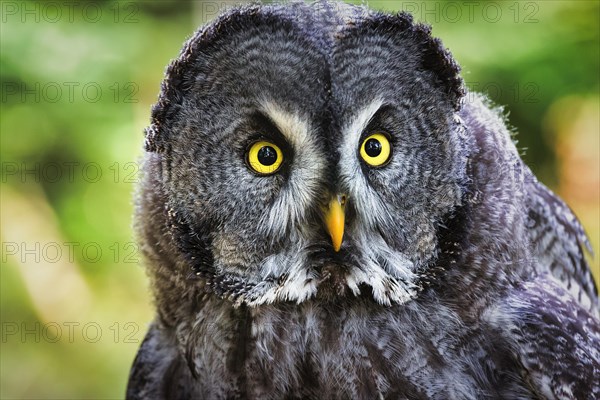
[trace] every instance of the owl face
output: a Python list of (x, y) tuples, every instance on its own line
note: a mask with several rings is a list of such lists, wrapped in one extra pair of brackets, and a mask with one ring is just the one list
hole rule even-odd
[[(252, 305), (282, 301), (303, 301), (315, 296), (333, 299), (339, 296), (367, 294), (381, 304), (403, 303), (417, 296), (429, 271), (436, 266), (440, 251), (440, 231), (461, 203), (466, 182), (466, 161), (461, 124), (455, 114), (462, 90), (457, 68), (440, 44), (429, 36), (427, 28), (414, 24), (408, 15), (378, 15), (364, 9), (322, 3), (311, 5), (252, 7), (230, 12), (192, 37), (168, 71), (159, 102), (153, 110), (153, 123), (147, 132), (147, 147), (161, 166), (165, 204), (177, 233), (172, 237), (189, 270), (219, 295)], [(359, 24), (346, 24), (347, 13), (363, 13)]]

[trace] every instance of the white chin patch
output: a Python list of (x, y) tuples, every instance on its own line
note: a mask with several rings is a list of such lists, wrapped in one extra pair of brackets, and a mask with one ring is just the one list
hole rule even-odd
[(382, 269), (365, 271), (354, 268), (351, 274), (347, 279), (347, 284), (350, 289), (356, 295), (360, 294), (360, 285), (365, 284), (371, 287), (374, 299), (379, 303), (388, 306), (394, 304), (403, 304), (415, 298), (418, 293), (418, 287), (411, 282), (401, 281), (391, 276)]
[[(369, 286), (374, 299), (377, 303), (387, 306), (406, 303), (416, 297), (419, 291), (417, 286), (411, 283), (408, 284), (390, 276), (382, 270), (375, 274), (354, 268), (352, 272), (347, 278), (345, 295), (360, 296), (361, 292), (360, 286), (365, 285)], [(292, 302), (301, 303), (317, 296), (319, 292), (319, 284), (317, 279), (298, 277), (298, 279), (288, 279), (281, 284), (274, 284), (262, 283), (256, 286), (245, 295), (237, 299), (236, 305), (244, 303), (250, 306), (258, 306), (264, 304), (272, 304), (278, 302)]]
[[(344, 287), (340, 291), (339, 296), (361, 296), (361, 287), (369, 286), (374, 300), (380, 304), (388, 306), (395, 304), (403, 304), (415, 298), (419, 292), (419, 286), (415, 284), (418, 276), (411, 272), (413, 264), (409, 262), (403, 266), (395, 265), (396, 272), (394, 276), (375, 263), (367, 263), (361, 267), (351, 266), (342, 281)], [(303, 265), (297, 265), (297, 269), (292, 266), (290, 273), (276, 281), (264, 281), (255, 286), (236, 301), (237, 305), (244, 303), (250, 306), (280, 302), (292, 302), (301, 303), (319, 295), (319, 290), (324, 288), (328, 283), (325, 276), (307, 268)], [(401, 277), (397, 272), (402, 271)], [(331, 290), (328, 286), (327, 290)]]

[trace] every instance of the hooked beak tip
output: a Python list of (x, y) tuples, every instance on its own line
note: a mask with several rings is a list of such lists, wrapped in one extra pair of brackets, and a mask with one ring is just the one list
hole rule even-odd
[(329, 234), (331, 238), (334, 251), (337, 252), (340, 250), (342, 243), (344, 231), (345, 217), (345, 211), (346, 195), (336, 195), (330, 200), (327, 211), (325, 213), (325, 223)]

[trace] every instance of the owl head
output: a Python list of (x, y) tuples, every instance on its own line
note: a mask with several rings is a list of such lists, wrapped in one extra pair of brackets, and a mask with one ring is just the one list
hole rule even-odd
[(425, 25), (414, 23), (409, 14), (388, 15), (340, 3), (320, 2), (312, 4), (256, 5), (233, 9), (198, 31), (185, 44), (178, 58), (169, 65), (146, 137), (145, 177), (139, 197), (138, 220), (147, 256), (153, 260), (154, 276), (176, 296), (209, 292), (237, 304), (258, 305), (285, 301), (301, 302), (314, 297), (366, 296), (381, 304), (403, 303), (415, 297), (440, 267), (444, 232), (462, 208), (467, 190), (467, 141), (458, 113), (464, 91), (457, 64)]

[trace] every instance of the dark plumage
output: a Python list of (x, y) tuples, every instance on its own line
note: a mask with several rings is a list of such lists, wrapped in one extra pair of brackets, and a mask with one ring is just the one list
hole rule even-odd
[[(168, 69), (146, 133), (144, 176), (137, 199), (136, 223), (152, 283), (157, 315), (133, 365), (127, 399), (249, 398), (530, 399), (600, 398), (600, 325), (598, 319), (598, 295), (581, 246), (589, 246), (582, 228), (568, 207), (537, 180), (521, 160), (499, 112), (478, 95), (466, 95), (456, 62), (426, 26), (414, 23), (409, 14), (388, 15), (341, 3), (319, 2), (314, 4), (256, 5), (232, 9), (196, 33)], [(375, 139), (367, 155), (361, 145)]]

